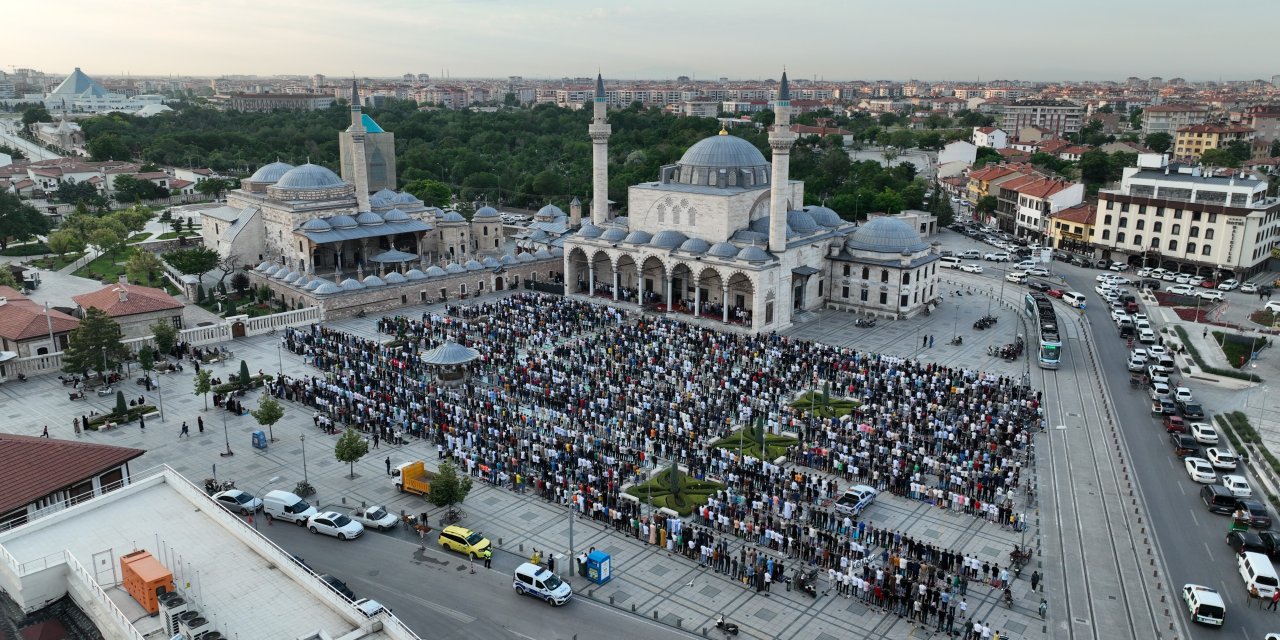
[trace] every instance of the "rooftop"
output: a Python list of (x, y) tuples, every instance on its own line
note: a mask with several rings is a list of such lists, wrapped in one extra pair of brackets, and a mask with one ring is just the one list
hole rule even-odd
[(0, 514), (28, 504), (55, 491), (65, 488), (143, 455), (143, 450), (78, 441), (74, 441), (10, 434), (0, 434), (0, 468), (5, 469), (5, 482), (0, 483)]
[(116, 283), (105, 286), (97, 291), (75, 296), (71, 299), (83, 308), (97, 307), (112, 317), (119, 317), (165, 310), (184, 308), (182, 302), (160, 289), (130, 284)]

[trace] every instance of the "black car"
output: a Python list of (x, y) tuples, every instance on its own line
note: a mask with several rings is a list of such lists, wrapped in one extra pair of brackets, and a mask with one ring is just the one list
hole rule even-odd
[(1258, 534), (1251, 531), (1232, 531), (1227, 534), (1226, 542), (1232, 549), (1238, 553), (1249, 552), (1255, 552), (1270, 555), (1270, 550), (1266, 545)]
[(1175, 455), (1179, 457), (1198, 456), (1201, 454), (1201, 449), (1194, 437), (1183, 433), (1174, 432), (1168, 435), (1174, 449)]
[(344, 582), (329, 574), (323, 574), (320, 577), (331, 589), (351, 600), (355, 599), (354, 593), (350, 589)]
[(1204, 411), (1200, 404), (1196, 402), (1178, 402), (1178, 409), (1183, 417), (1193, 419), (1204, 418)]
[(1045, 282), (1034, 280), (1029, 280), (1026, 285), (1031, 290), (1044, 292), (1050, 290), (1051, 286)]
[(1161, 281), (1152, 279), (1142, 279), (1139, 284), (1139, 288), (1144, 289), (1152, 289), (1159, 290), (1162, 285)]
[(1248, 498), (1242, 498), (1237, 500), (1237, 508), (1246, 510), (1249, 514), (1251, 526), (1256, 529), (1269, 529), (1272, 525), (1272, 518), (1264, 505), (1260, 502), (1256, 500)]
[(1269, 530), (1258, 531), (1257, 534), (1260, 538), (1263, 544), (1267, 549), (1265, 553), (1273, 558), (1280, 557), (1280, 531), (1268, 529)]

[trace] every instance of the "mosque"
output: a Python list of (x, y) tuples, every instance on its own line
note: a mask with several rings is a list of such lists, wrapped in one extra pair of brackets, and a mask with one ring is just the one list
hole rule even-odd
[(797, 135), (791, 131), (788, 80), (784, 72), (775, 106), (775, 124), (769, 131), (772, 164), (749, 142), (722, 131), (691, 146), (676, 164), (660, 168), (658, 180), (629, 187), (626, 217), (611, 217), (607, 202), (607, 143), (612, 130), (607, 121), (603, 80), (597, 77), (593, 119), (588, 131), (593, 145), (593, 198), (590, 220), (563, 238), (565, 280), (568, 294), (642, 304), (645, 308), (739, 326), (753, 333), (787, 328), (803, 313), (823, 306), (890, 318), (910, 317), (922, 311), (937, 295), (937, 252), (908, 221), (894, 217), (876, 217), (860, 226), (844, 221), (830, 208), (803, 205), (804, 183), (789, 179), (789, 154)]

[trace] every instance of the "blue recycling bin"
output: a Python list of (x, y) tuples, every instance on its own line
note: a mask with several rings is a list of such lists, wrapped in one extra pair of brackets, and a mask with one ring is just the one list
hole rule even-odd
[(252, 432), (252, 444), (254, 448), (266, 450), (268, 446), (268, 440), (265, 432), (261, 430)]
[(596, 550), (589, 554), (587, 558), (587, 576), (588, 580), (596, 584), (601, 585), (607, 582), (611, 579), (611, 556), (603, 551)]

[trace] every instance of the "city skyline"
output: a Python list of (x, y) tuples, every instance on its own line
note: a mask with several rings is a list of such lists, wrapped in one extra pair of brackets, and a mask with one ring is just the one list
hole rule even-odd
[[(1270, 79), (1274, 71), (1267, 66), (1267, 27), (1280, 13), (1274, 5), (1261, 5), (1251, 20), (1232, 26), (1232, 48), (1198, 49), (1195, 55), (1171, 56), (1169, 34), (1185, 32), (1188, 16), (1204, 6), (1185, 0), (1121, 3), (1081, 0), (1068, 15), (1049, 5), (1027, 5), (1006, 0), (982, 4), (980, 16), (939, 0), (919, 0), (907, 14), (867, 3), (814, 0), (775, 20), (771, 3), (744, 0), (727, 13), (724, 6), (663, 0), (598, 4), (568, 0), (443, 0), (424, 7), (407, 0), (379, 0), (357, 6), (330, 0), (253, 3), (237, 0), (211, 5), (184, 5), (179, 12), (155, 0), (122, 3), (104, 12), (99, 4), (70, 0), (55, 48), (40, 29), (13, 30), (6, 67), (32, 68), (63, 75), (78, 67), (95, 76), (329, 75), (335, 77), (397, 77), (407, 73), (428, 73), (432, 78), (581, 77), (601, 70), (610, 80), (714, 79), (757, 80), (778, 77), (785, 66), (793, 78), (828, 80), (1122, 80), (1129, 76), (1182, 77), (1190, 81)], [(48, 16), (31, 3), (10, 8), (12, 24), (37, 24)], [(990, 16), (1007, 16), (1017, 11), (1017, 21), (999, 20), (1002, 33), (979, 36)]]

